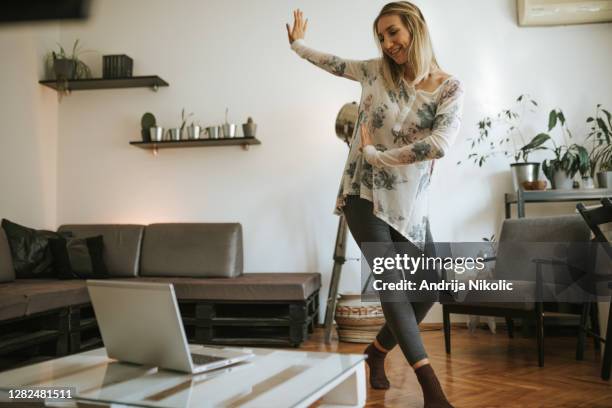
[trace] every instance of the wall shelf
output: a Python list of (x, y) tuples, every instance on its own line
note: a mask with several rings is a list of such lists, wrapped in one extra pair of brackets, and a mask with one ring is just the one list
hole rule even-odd
[(164, 148), (175, 148), (196, 147), (219, 146), (224, 146), (237, 145), (242, 146), (246, 151), (250, 145), (257, 145), (261, 144), (261, 141), (254, 137), (235, 137), (233, 138), (203, 139), (195, 139), (175, 141), (148, 142), (138, 141), (134, 141), (130, 142), (130, 145), (145, 149), (149, 149), (155, 152), (159, 149)]
[[(154, 75), (155, 76), (138, 76), (126, 78), (95, 78), (72, 80), (67, 81), (67, 86), (70, 91), (86, 90), (109, 89), (125, 88), (148, 87), (152, 88), (155, 92), (160, 86), (170, 86), (167, 82), (158, 76)], [(42, 80), (38, 83), (58, 91), (58, 81), (54, 80)]]

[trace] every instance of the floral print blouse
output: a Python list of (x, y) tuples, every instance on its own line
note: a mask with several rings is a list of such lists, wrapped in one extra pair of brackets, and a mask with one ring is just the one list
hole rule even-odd
[[(337, 200), (335, 214), (341, 214), (347, 195), (356, 195), (372, 201), (374, 214), (422, 249), (428, 221), (428, 188), (436, 159), (443, 157), (455, 140), (460, 127), (463, 98), (463, 87), (458, 79), (451, 76), (432, 92), (417, 89), (403, 81), (397, 90), (388, 90), (383, 81), (380, 59), (362, 61), (348, 60), (316, 51), (306, 46), (303, 40), (296, 40), (290, 46), (299, 56), (333, 74), (360, 82), (362, 86), (358, 117), (347, 160), (342, 177)], [(370, 127), (373, 144), (360, 151), (360, 123), (366, 123)]]

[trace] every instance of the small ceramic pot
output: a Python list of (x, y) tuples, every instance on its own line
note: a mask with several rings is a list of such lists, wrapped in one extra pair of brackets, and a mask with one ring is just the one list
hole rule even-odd
[(159, 126), (149, 127), (149, 137), (151, 142), (160, 142), (163, 140), (164, 132), (164, 128)]
[(167, 133), (168, 140), (175, 141), (180, 141), (182, 138), (182, 129), (180, 128), (170, 128)]
[(222, 125), (223, 138), (232, 138), (236, 136), (236, 126), (237, 125), (233, 124), (226, 123)]

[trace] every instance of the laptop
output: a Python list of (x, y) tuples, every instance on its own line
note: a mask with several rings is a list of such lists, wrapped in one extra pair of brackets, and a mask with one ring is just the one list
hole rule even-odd
[(132, 363), (195, 374), (224, 367), (250, 359), (254, 354), (235, 349), (227, 349), (219, 347), (198, 347), (197, 352), (191, 353), (188, 345), (173, 286), (169, 283), (130, 282), (106, 280), (87, 280), (87, 286), (100, 331), (108, 356), (119, 361)]

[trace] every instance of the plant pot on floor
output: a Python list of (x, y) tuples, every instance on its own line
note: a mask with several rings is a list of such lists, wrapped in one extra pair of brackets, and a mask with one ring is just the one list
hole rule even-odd
[(385, 323), (384, 315), (380, 303), (366, 302), (368, 303), (361, 302), (361, 293), (345, 293), (340, 295), (335, 312), (335, 318), (340, 342), (370, 343), (374, 340), (378, 332)]
[(599, 188), (612, 188), (612, 171), (601, 171), (597, 173), (597, 181)]
[(516, 191), (523, 187), (523, 182), (534, 182), (538, 180), (540, 168), (540, 163), (526, 162), (522, 162), (520, 163), (512, 163), (511, 166), (512, 179), (513, 187), (513, 191), (517, 192)]

